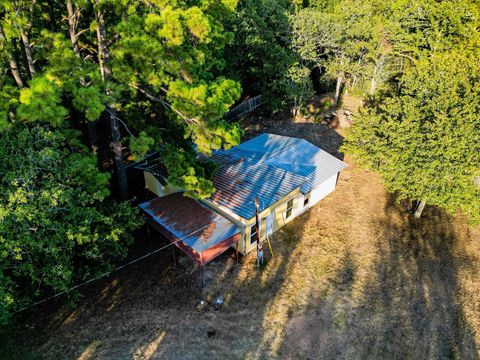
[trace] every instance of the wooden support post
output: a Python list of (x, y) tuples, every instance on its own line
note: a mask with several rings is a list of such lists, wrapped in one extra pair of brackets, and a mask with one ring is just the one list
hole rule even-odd
[(271, 245), (270, 238), (268, 235), (266, 238), (269, 248), (270, 252), (271, 252), (272, 258), (275, 258), (273, 250)]
[(237, 243), (235, 248), (236, 254), (236, 263), (238, 266), (239, 260), (239, 254), (238, 247), (238, 243)]

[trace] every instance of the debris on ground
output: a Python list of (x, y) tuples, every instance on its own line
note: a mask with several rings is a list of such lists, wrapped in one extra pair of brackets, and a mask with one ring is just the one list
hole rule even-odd
[(216, 329), (212, 327), (211, 327), (207, 330), (207, 334), (208, 338), (210, 338), (216, 335)]
[(223, 297), (220, 296), (216, 298), (213, 304), (214, 305), (214, 309), (216, 310), (220, 309), (223, 304), (224, 304), (224, 300)]

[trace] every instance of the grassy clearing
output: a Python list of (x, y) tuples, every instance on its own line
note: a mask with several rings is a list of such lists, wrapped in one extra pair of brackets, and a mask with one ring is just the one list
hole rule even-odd
[[(208, 266), (209, 286), (202, 292), (199, 287), (197, 270), (182, 256), (174, 267), (168, 253), (153, 257), (89, 289), (79, 306), (74, 309), (54, 303), (49, 309), (60, 308), (49, 315), (27, 318), (27, 328), (21, 328), (14, 344), (10, 343), (9, 357), (29, 355), (33, 358), (104, 359), (245, 359), (279, 358), (302, 359), (361, 358), (425, 359), (429, 358), (477, 359), (480, 340), (480, 229), (468, 226), (462, 217), (452, 217), (435, 208), (427, 208), (423, 219), (415, 221), (406, 215), (406, 204), (400, 204), (387, 194), (376, 175), (353, 166), (341, 174), (337, 190), (308, 212), (292, 222), (276, 235), (273, 244), (276, 259), (269, 258), (264, 268), (256, 269), (253, 253), (237, 266), (231, 252)], [(219, 294), (225, 298), (225, 305), (216, 311), (212, 303)], [(313, 134), (321, 133), (320, 125), (310, 124)], [(201, 298), (207, 299), (207, 306), (197, 306)], [(294, 128), (304, 132), (306, 124)], [(278, 132), (293, 130), (279, 127)], [(39, 313), (49, 310), (41, 307)]]

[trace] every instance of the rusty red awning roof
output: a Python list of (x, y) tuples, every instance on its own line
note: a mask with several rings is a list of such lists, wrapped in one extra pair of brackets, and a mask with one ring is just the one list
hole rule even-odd
[(195, 200), (184, 196), (182, 193), (174, 193), (169, 195), (151, 200), (143, 203), (138, 206), (143, 210), (147, 220), (153, 227), (185, 253), (202, 266), (211, 261), (226, 250), (240, 239), (240, 228), (232, 222), (206, 206)]

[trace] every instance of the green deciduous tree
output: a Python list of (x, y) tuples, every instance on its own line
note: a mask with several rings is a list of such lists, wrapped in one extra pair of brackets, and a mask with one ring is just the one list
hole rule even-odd
[(461, 46), (466, 49), (475, 47), (478, 42), (478, 28), (479, 8), (472, 1), (466, 0), (437, 1), (427, 0), (413, 2), (406, 0), (400, 0), (388, 2), (373, 0), (358, 2), (350, 0), (337, 1), (330, 7), (308, 7), (296, 13), (292, 19), (293, 35), (293, 46), (304, 60), (324, 71), (327, 78), (336, 79), (336, 91), (335, 96), (337, 100), (343, 83), (353, 86), (369, 81), (369, 86), (362, 86), (363, 90), (373, 96), (378, 87), (394, 80), (410, 67), (414, 65), (416, 59), (431, 52), (444, 51)]
[(45, 294), (45, 290), (53, 289), (57, 291), (64, 290), (74, 282), (88, 279), (102, 271), (110, 270), (115, 262), (124, 257), (131, 239), (131, 232), (139, 224), (135, 209), (126, 203), (114, 204), (107, 201), (109, 174), (98, 171), (95, 158), (78, 140), (76, 131), (65, 129), (60, 130), (37, 124), (30, 126), (18, 124), (0, 132), (0, 155), (2, 162), (0, 169), (0, 274), (0, 320), (6, 320), (9, 312), (28, 304), (35, 298)]
[(336, 79), (335, 96), (335, 103), (338, 103), (342, 85), (348, 80), (354, 83), (360, 78), (366, 77), (368, 72), (368, 61), (372, 56), (372, 52), (379, 47), (380, 36), (374, 37), (374, 31), (377, 19), (372, 2), (357, 3), (349, 0), (337, 2), (332, 11), (326, 11), (313, 7), (303, 9), (292, 18), (293, 34), (293, 46), (298, 52), (302, 59), (314, 67), (320, 68), (328, 78)]
[(369, 109), (356, 119), (351, 130), (347, 135), (344, 150), (352, 153), (364, 164), (379, 173), (390, 190), (398, 192), (401, 198), (410, 198), (440, 206), (452, 212), (459, 209), (472, 219), (478, 220), (480, 215), (480, 187), (474, 182), (480, 175), (480, 101), (478, 96), (480, 89), (480, 67), (478, 63), (478, 51), (472, 52), (457, 50), (422, 57), (402, 78), (400, 83), (401, 89), (399, 95), (386, 98), (383, 103), (376, 108)]

